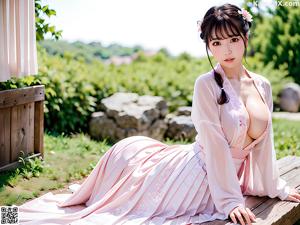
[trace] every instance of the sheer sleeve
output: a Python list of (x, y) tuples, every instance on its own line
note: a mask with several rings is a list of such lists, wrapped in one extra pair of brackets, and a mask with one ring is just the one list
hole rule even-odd
[(231, 210), (238, 206), (242, 206), (245, 207), (245, 202), (240, 187), (233, 159), (231, 154), (229, 145), (224, 134), (220, 121), (219, 112), (220, 107), (217, 102), (217, 97), (214, 93), (212, 83), (207, 80), (202, 78), (203, 74), (195, 80), (191, 117), (197, 133), (196, 141), (202, 146), (205, 154), (205, 161), (208, 183), (212, 198), (213, 201), (218, 211), (223, 213), (228, 217)]
[[(287, 184), (287, 182), (280, 177), (279, 170), (277, 164), (276, 153), (274, 145), (274, 137), (273, 133), (272, 118), (271, 123), (268, 130), (265, 138), (255, 146), (252, 152), (253, 165), (252, 168), (252, 181), (250, 186), (249, 184), (246, 194), (262, 196), (268, 196), (271, 198), (279, 197), (282, 200), (286, 199), (289, 193), (290, 188)], [(263, 85), (265, 92), (266, 102), (271, 113), (273, 112), (273, 103), (272, 90), (270, 82), (266, 79)]]

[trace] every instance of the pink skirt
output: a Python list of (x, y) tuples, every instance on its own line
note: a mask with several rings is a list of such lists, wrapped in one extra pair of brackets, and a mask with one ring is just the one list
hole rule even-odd
[(24, 204), (19, 207), (19, 222), (24, 225), (47, 224), (55, 225), (59, 224), (108, 225), (130, 224), (134, 225), (143, 224), (153, 224), (157, 225), (164, 224), (181, 225), (206, 222), (218, 219), (225, 220), (224, 215), (217, 212), (210, 193), (207, 180), (205, 166), (199, 150), (195, 147), (195, 143), (184, 145), (168, 145), (149, 137), (141, 136), (131, 136), (116, 143), (103, 155), (91, 173), (86, 179), (78, 190), (71, 194), (58, 194), (54, 195), (50, 192)]

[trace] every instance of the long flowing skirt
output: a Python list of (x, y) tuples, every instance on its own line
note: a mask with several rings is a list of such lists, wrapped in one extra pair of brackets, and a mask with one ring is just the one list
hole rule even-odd
[(195, 147), (195, 143), (182, 145), (168, 145), (146, 136), (132, 136), (121, 140), (111, 147), (101, 158), (93, 170), (77, 191), (71, 194), (56, 194), (48, 193), (24, 204), (19, 207), (19, 217), (20, 223), (25, 225), (46, 224), (72, 224), (93, 225), (97, 224), (106, 225), (113, 225), (164, 224), (181, 225), (197, 223), (219, 219), (227, 219), (222, 215), (218, 213), (212, 200), (207, 180), (205, 167), (199, 151)]

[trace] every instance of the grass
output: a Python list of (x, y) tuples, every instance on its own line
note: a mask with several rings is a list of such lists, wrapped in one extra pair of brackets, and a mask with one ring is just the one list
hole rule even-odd
[(273, 120), (274, 140), (274, 145), (277, 152), (277, 159), (279, 159), (288, 155), (291, 155), (300, 156), (300, 121), (295, 121), (280, 119), (274, 118)]
[[(29, 161), (25, 161), (23, 167), (12, 172), (0, 173), (0, 205), (19, 205), (29, 200), (37, 197), (45, 193), (65, 188), (71, 183), (77, 182), (84, 179), (92, 170), (100, 158), (112, 145), (105, 140), (101, 142), (92, 140), (87, 136), (83, 134), (74, 135), (70, 137), (63, 136), (53, 136), (45, 134), (45, 154), (43, 160), (37, 158)], [(275, 144), (275, 149), (277, 149), (277, 159), (289, 155), (295, 155), (300, 156), (300, 130), (295, 128), (300, 127), (300, 122), (290, 121), (279, 119), (273, 119), (273, 124)], [(163, 141), (168, 144), (183, 144), (189, 142), (181, 141), (175, 142), (169, 139)]]
[[(99, 158), (99, 157), (111, 146), (104, 141), (102, 142), (98, 142), (91, 140), (86, 136), (82, 134), (70, 137), (58, 136), (57, 137), (45, 134), (44, 138), (45, 142), (45, 150), (44, 161), (37, 159), (34, 160), (25, 172), (21, 170), (0, 174), (0, 205), (18, 205), (28, 200), (50, 191), (62, 188), (72, 181), (79, 180), (88, 175), (95, 165)], [(40, 173), (34, 174), (39, 167), (35, 164), (41, 164), (42, 170)]]

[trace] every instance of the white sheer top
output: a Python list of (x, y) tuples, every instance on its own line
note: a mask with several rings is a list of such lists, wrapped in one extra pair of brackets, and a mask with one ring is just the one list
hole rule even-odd
[(251, 72), (244, 67), (253, 80), (256, 88), (267, 106), (269, 110), (269, 115), (267, 125), (264, 132), (255, 140), (245, 147), (243, 145), (247, 132), (249, 116), (242, 101), (240, 100), (225, 74), (220, 64), (216, 65), (215, 70), (220, 73), (224, 80), (223, 87), (230, 99), (228, 103), (220, 105), (216, 102), (222, 92), (214, 78), (213, 70), (198, 77), (195, 82), (194, 89), (191, 117), (197, 132), (195, 140), (195, 146), (202, 154), (207, 173), (207, 177), (213, 201), (218, 211), (228, 216), (231, 210), (237, 206), (245, 206), (244, 195), (268, 196), (272, 198), (279, 197), (282, 201), (288, 196), (289, 190), (286, 181), (279, 177), (279, 171), (276, 162), (276, 153), (274, 147), (272, 120), (273, 103), (272, 98), (272, 91), (270, 83), (265, 77)]

